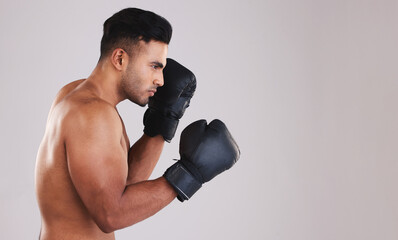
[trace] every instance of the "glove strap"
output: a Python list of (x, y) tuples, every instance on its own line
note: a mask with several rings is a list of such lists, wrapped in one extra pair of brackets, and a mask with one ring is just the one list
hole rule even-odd
[(169, 168), (165, 172), (164, 176), (170, 184), (171, 184), (178, 194), (177, 199), (182, 202), (185, 200), (189, 200), (193, 195), (197, 191), (202, 187), (202, 183), (197, 180), (187, 169), (179, 160), (178, 162), (174, 164)]

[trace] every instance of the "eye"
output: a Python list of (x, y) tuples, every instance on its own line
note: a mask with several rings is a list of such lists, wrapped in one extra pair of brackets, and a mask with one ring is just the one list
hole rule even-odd
[(156, 70), (160, 67), (156, 65), (151, 65), (152, 68)]

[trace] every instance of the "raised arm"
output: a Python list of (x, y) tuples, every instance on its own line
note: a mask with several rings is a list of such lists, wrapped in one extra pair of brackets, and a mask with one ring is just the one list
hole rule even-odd
[(102, 231), (111, 232), (131, 225), (151, 216), (168, 204), (176, 197), (176, 193), (166, 180), (162, 177), (155, 180), (141, 182), (129, 185), (126, 180), (128, 175), (128, 166), (127, 162), (128, 150), (123, 143), (123, 133), (121, 121), (115, 109), (98, 104), (91, 104), (68, 117), (65, 126), (67, 134), (65, 141), (69, 171), (73, 183), (79, 195), (90, 214)]
[(160, 157), (164, 144), (164, 138), (160, 135), (153, 137), (143, 134), (143, 136), (130, 148), (128, 156), (128, 171), (127, 184), (133, 184), (142, 181), (147, 180), (150, 176)]
[(144, 134), (131, 148), (129, 154), (129, 166), (128, 183), (134, 183), (148, 179), (157, 163), (164, 145), (164, 141), (170, 142), (174, 136), (180, 119), (188, 107), (196, 89), (196, 78), (191, 71), (172, 59), (168, 58), (166, 66), (163, 70), (164, 81), (164, 85), (158, 89), (154, 96), (150, 98), (147, 109), (144, 116)]

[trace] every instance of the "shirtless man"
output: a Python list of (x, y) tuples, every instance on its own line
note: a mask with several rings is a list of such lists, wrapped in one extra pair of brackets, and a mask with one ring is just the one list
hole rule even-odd
[[(168, 46), (171, 36), (171, 26), (165, 19), (151, 12), (133, 8), (129, 8), (116, 13), (104, 23), (104, 35), (101, 42), (101, 58), (89, 78), (73, 82), (63, 87), (57, 95), (51, 107), (44, 136), (38, 151), (36, 166), (36, 192), (42, 219), (40, 240), (115, 239), (113, 231), (132, 225), (153, 215), (172, 201), (177, 196), (180, 201), (188, 200), (203, 184), (233, 165), (239, 157), (239, 149), (223, 123), (218, 119), (207, 125), (205, 120), (197, 121), (186, 128), (181, 136), (180, 145), (181, 160), (170, 167), (163, 176), (153, 180), (148, 180), (161, 154), (165, 141), (170, 141), (174, 136), (179, 120), (188, 106), (195, 90), (196, 82), (194, 75), (187, 69), (172, 59), (166, 59)], [(141, 106), (149, 105), (144, 117), (144, 135), (131, 147), (122, 121), (116, 108), (117, 104), (127, 99)]]

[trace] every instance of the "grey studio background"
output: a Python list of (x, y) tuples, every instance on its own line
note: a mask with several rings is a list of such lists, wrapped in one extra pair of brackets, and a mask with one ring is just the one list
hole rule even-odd
[[(0, 75), (1, 137), (0, 148), (2, 156), (0, 164), (0, 239), (36, 239), (39, 233), (40, 217), (34, 190), (34, 172), (36, 152), (43, 135), (48, 111), (56, 92), (68, 82), (87, 77), (97, 63), (103, 22), (114, 13), (125, 7), (138, 7), (156, 12), (169, 20), (174, 29), (168, 55), (191, 69), (197, 75), (198, 87), (190, 107), (181, 121), (176, 136), (191, 122), (203, 118), (210, 120), (217, 118), (224, 120), (241, 148), (241, 159), (233, 168), (207, 184), (189, 201), (182, 204), (176, 200), (154, 216), (133, 226), (116, 232), (117, 239), (204, 239), (353, 240), (398, 240), (398, 113), (397, 109), (398, 93), (398, 1), (376, 0), (296, 1), (292, 0), (202, 1), (74, 1), (10, 1), (0, 0)], [(145, 109), (125, 101), (118, 106), (132, 143), (142, 135), (142, 116)], [(178, 155), (178, 136), (172, 143), (167, 145), (151, 178), (158, 178)]]

